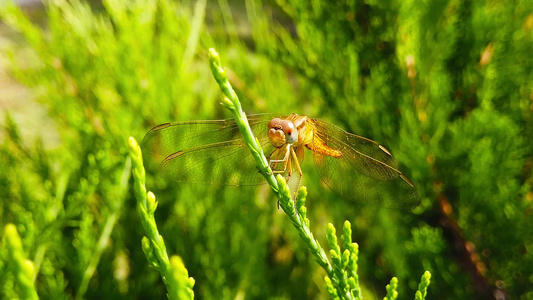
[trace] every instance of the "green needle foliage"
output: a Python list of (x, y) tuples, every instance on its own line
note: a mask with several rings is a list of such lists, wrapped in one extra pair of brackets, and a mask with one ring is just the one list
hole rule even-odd
[(274, 192), (279, 193), (280, 192), (275, 179), (260, 144), (254, 136), (248, 122), (246, 115), (243, 111), (237, 95), (231, 85), (224, 70), (221, 66), (219, 56), (215, 49), (211, 48), (209, 50), (209, 60), (212, 72), (222, 91), (226, 96), (221, 104), (228, 109), (232, 114), (238, 128), (241, 133), (246, 144), (252, 153), (253, 156), (261, 173), (265, 178)]
[(426, 272), (422, 275), (420, 284), (418, 285), (418, 289), (416, 292), (415, 296), (415, 300), (421, 300), (426, 299), (427, 291), (427, 289), (430, 283), (431, 274), (428, 272)]
[[(138, 142), (151, 127), (166, 122), (228, 118), (227, 104), (239, 115), (258, 113), (298, 114), (324, 119), (348, 131), (377, 141), (392, 152), (402, 172), (416, 184), (421, 204), (411, 211), (383, 209), (344, 201), (322, 184), (308, 153), (302, 166), (306, 188), (295, 201), (287, 196), (283, 181), (269, 174), (259, 148), (255, 149), (267, 185), (256, 187), (227, 187), (172, 182), (159, 177), (157, 167), (146, 163), (145, 182), (157, 197), (157, 209), (152, 213), (167, 253), (178, 253), (182, 260), (167, 257), (172, 269), (164, 277), (188, 283), (186, 269), (195, 276), (194, 294), (201, 299), (312, 299), (326, 296), (380, 299), (390, 294), (384, 288), (395, 276), (400, 299), (416, 290), (416, 297), (450, 299), (533, 298), (533, 232), (530, 227), (533, 198), (532, 95), (533, 2), (529, 1), (444, 0), (338, 1), (276, 0), (217, 1), (125, 0), (56, 0), (44, 1), (44, 9), (18, 6), (11, 0), (0, 2), (0, 225), (15, 224), (26, 258), (34, 263), (31, 284), (42, 299), (161, 299), (170, 293), (160, 271), (155, 273), (147, 259), (160, 265), (154, 243), (140, 219), (127, 140), (132, 135)], [(7, 250), (0, 252), (0, 299), (23, 298), (18, 272)], [(228, 68), (223, 70), (231, 86), (224, 100), (208, 64), (210, 47), (215, 47)], [(334, 240), (329, 222), (337, 229), (339, 245), (326, 247)], [(243, 108), (231, 104), (234, 94), (246, 104)], [(281, 195), (280, 206), (290, 214), (280, 214), (276, 203)]]
[(229, 81), (224, 70), (221, 65), (219, 56), (215, 49), (211, 48), (209, 51), (210, 64), (213, 75), (226, 97), (222, 103), (233, 115), (240, 131), (246, 144), (250, 149), (257, 163), (258, 169), (265, 178), (276, 195), (280, 205), (286, 214), (290, 217), (300, 236), (305, 241), (318, 263), (325, 269), (328, 274), (333, 275), (333, 269), (326, 257), (324, 251), (309, 229), (309, 220), (305, 217), (306, 213), (304, 205), (307, 192), (304, 186), (298, 192), (296, 202), (301, 210), (297, 212), (294, 206), (290, 191), (282, 175), (278, 175), (274, 181), (273, 173), (258, 141), (254, 136), (248, 123), (246, 115), (242, 110), (240, 102)]
[(33, 263), (26, 258), (20, 237), (14, 224), (6, 224), (4, 230), (4, 241), (8, 254), (9, 262), (17, 282), (19, 290), (19, 294), (22, 299), (39, 299), (34, 284), (34, 279), (35, 269)]
[(398, 286), (398, 279), (395, 277), (393, 277), (390, 282), (386, 287), (387, 294), (385, 298), (384, 296), (384, 300), (394, 300), (398, 298), (398, 294), (397, 290)]
[(183, 263), (182, 259), (177, 256), (173, 256), (169, 259), (163, 238), (159, 233), (156, 222), (154, 217), (154, 213), (157, 207), (157, 202), (153, 193), (147, 191), (145, 185), (145, 170), (143, 165), (142, 154), (139, 146), (133, 137), (130, 137), (129, 142), (130, 155), (133, 162), (133, 171), (135, 183), (134, 188), (137, 201), (137, 207), (143, 227), (147, 235), (142, 238), (142, 249), (146, 256), (151, 267), (159, 271), (168, 291), (167, 295), (169, 299), (194, 299), (194, 294), (192, 290), (195, 281), (192, 277), (188, 277), (188, 272)]
[[(362, 299), (357, 272), (358, 245), (352, 242), (352, 237), (351, 225), (349, 221), (344, 222), (342, 239), (345, 250), (341, 253), (337, 240), (335, 228), (332, 224), (328, 224), (327, 236), (330, 249), (331, 264), (319, 242), (314, 237), (309, 227), (309, 222), (305, 205), (308, 190), (301, 186), (294, 203), (284, 178), (280, 175), (276, 176), (277, 181), (273, 181), (273, 175), (259, 142), (254, 136), (248, 123), (246, 115), (242, 110), (238, 96), (234, 91), (220, 62), (219, 54), (212, 47), (209, 51), (210, 64), (213, 75), (221, 90), (226, 96), (221, 104), (231, 112), (246, 144), (252, 153), (257, 164), (259, 171), (263, 175), (278, 198), (279, 204), (291, 220), (299, 235), (304, 241), (317, 262), (327, 273), (325, 279), (327, 292), (335, 299)], [(387, 286), (387, 293), (390, 300), (398, 298), (396, 290), (398, 283), (398, 279), (392, 278), (390, 286)], [(417, 295), (423, 291), (424, 298), (429, 284), (429, 277), (424, 284), (420, 283)]]

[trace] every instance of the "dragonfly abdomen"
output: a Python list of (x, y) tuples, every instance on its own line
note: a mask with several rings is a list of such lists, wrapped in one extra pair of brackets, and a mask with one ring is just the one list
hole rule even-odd
[(337, 158), (342, 156), (342, 152), (339, 150), (332, 148), (328, 146), (318, 138), (314, 137), (311, 143), (306, 144), (305, 146), (312, 151), (318, 154), (320, 154), (329, 156)]

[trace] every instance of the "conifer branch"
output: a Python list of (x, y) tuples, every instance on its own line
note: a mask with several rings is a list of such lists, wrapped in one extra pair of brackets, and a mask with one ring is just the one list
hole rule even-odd
[[(274, 177), (271, 169), (260, 145), (257, 139), (254, 137), (245, 114), (242, 110), (240, 102), (227, 77), (226, 71), (222, 68), (218, 54), (212, 47), (209, 51), (210, 64), (213, 75), (225, 97), (221, 104), (230, 110), (241, 133), (244, 141), (251, 151), (260, 172), (265, 178), (279, 201), (279, 203), (283, 210), (292, 221), (300, 236), (304, 241), (315, 258), (318, 264), (326, 270), (329, 281), (326, 279), (328, 290), (333, 286), (337, 294), (343, 299), (355, 299), (347, 281), (347, 277), (344, 273), (344, 269), (349, 261), (349, 257), (344, 260), (344, 265), (332, 266), (320, 244), (314, 237), (309, 227), (309, 221), (306, 217), (305, 199), (307, 194), (306, 188), (302, 187), (298, 192), (295, 209), (293, 200), (289, 189), (284, 178), (280, 175)], [(347, 256), (351, 253), (347, 250)]]
[(420, 283), (418, 286), (418, 289), (415, 294), (415, 300), (423, 300), (426, 298), (427, 294), (427, 289), (430, 283), (431, 275), (432, 274), (428, 271), (427, 271), (422, 275)]
[(39, 298), (35, 289), (33, 280), (35, 272), (33, 262), (27, 259), (22, 246), (22, 242), (14, 224), (7, 224), (4, 229), (4, 238), (9, 257), (10, 262), (13, 267), (14, 275), (19, 286), (19, 291), (21, 299), (39, 299)]
[(142, 249), (146, 256), (151, 267), (159, 271), (167, 290), (167, 295), (169, 299), (194, 299), (193, 287), (195, 282), (193, 278), (188, 276), (188, 272), (179, 256), (173, 256), (169, 259), (163, 237), (159, 234), (156, 222), (154, 217), (154, 213), (157, 207), (157, 202), (153, 193), (146, 191), (145, 182), (145, 170), (143, 165), (141, 149), (134, 138), (130, 136), (128, 144), (133, 165), (133, 175), (135, 180), (134, 187), (138, 211), (141, 218), (142, 225), (146, 233), (142, 240)]

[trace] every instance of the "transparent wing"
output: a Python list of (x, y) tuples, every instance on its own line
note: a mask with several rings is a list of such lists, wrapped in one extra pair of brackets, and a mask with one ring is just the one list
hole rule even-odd
[[(255, 185), (265, 183), (258, 171), (250, 151), (242, 141), (242, 137), (233, 119), (226, 120), (213, 120), (167, 123), (156, 126), (147, 133), (142, 143), (142, 148), (151, 154), (150, 158), (156, 163), (160, 164), (160, 170), (165, 177), (173, 181), (195, 183), (209, 183), (229, 185)], [(265, 152), (272, 151), (269, 147), (267, 128), (268, 123), (274, 116), (270, 114), (248, 116), (249, 123), (255, 136), (259, 139)]]
[(334, 125), (318, 119), (309, 119), (309, 124), (314, 128), (313, 138), (318, 139), (327, 146), (342, 151), (342, 156), (337, 158), (313, 152), (315, 165), (322, 180), (333, 190), (345, 198), (364, 203), (391, 208), (413, 208), (418, 202), (418, 197), (416, 189), (413, 183), (397, 169), (397, 164), (387, 149), (373, 141), (347, 132)]
[[(229, 141), (211, 144), (177, 152), (167, 157), (160, 165), (160, 169), (164, 177), (174, 181), (193, 183), (203, 183), (240, 186), (241, 185), (259, 185), (267, 182), (258, 171), (255, 161), (250, 151), (242, 139), (237, 139)], [(259, 139), (264, 151), (272, 151), (273, 148), (267, 138)]]
[[(212, 120), (192, 121), (165, 123), (152, 128), (145, 136), (142, 143), (143, 150), (151, 153), (153, 158), (156, 162), (160, 162), (168, 156), (176, 152), (205, 145), (217, 143), (241, 138), (241, 135), (233, 119), (227, 119), (225, 120)], [(262, 134), (266, 135), (266, 124), (274, 117), (270, 114), (261, 114), (248, 116), (249, 123), (254, 133), (258, 135)]]

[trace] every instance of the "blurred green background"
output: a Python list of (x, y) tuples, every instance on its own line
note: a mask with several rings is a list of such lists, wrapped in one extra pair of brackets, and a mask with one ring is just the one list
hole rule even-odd
[[(21, 10), (9, 0), (0, 3), (0, 102), (2, 126), (0, 137), (0, 224), (16, 223), (27, 257), (36, 263), (35, 288), (42, 299), (165, 299), (165, 288), (157, 272), (149, 268), (140, 243), (143, 234), (131, 186), (120, 183), (129, 173), (127, 140), (130, 135), (140, 141), (152, 126), (171, 121), (228, 118), (228, 114), (220, 104), (221, 94), (208, 66), (207, 49), (215, 46), (247, 113), (295, 113), (322, 118), (346, 130), (378, 141), (392, 151), (402, 170), (417, 186), (421, 204), (411, 211), (384, 209), (345, 202), (321, 183), (308, 154), (303, 182), (308, 188), (308, 214), (314, 234), (324, 246), (326, 223), (341, 227), (345, 219), (353, 222), (353, 240), (360, 244), (359, 273), (365, 299), (381, 299), (392, 275), (400, 279), (400, 299), (412, 298), (424, 270), (433, 273), (427, 299), (533, 299), (532, 169), (533, 165), (533, 1), (455, 1), (307, 1), (303, 0), (255, 1), (183, 1), (111, 0), (96, 2), (53, 0), (43, 5), (26, 3)], [(328, 299), (323, 279), (325, 273), (312, 258), (268, 187), (228, 187), (178, 184), (162, 180), (153, 166), (147, 170), (147, 188), (155, 193), (160, 204), (155, 216), (169, 253), (180, 255), (195, 282), (194, 292), (199, 299)], [(0, 299), (18, 298), (18, 288), (5, 250), (0, 251)], [(105, 227), (111, 225), (112, 230), (101, 255), (95, 249)], [(96, 262), (96, 271), (88, 277), (86, 270)], [(79, 287), (88, 284), (86, 293)]]

